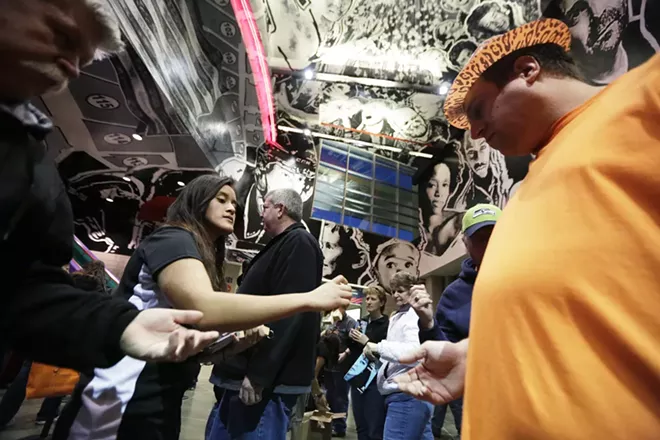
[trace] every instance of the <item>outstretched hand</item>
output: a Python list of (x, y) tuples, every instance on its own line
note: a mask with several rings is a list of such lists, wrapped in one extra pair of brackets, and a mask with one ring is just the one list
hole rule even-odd
[(422, 344), (417, 350), (401, 357), (400, 363), (409, 364), (421, 360), (419, 364), (407, 372), (395, 378), (401, 391), (411, 395), (418, 399), (425, 400), (437, 405), (445, 404), (458, 398), (463, 394), (465, 379), (467, 351), (467, 339), (456, 344), (446, 342), (432, 341)]
[(352, 296), (352, 289), (349, 285), (345, 277), (339, 275), (329, 282), (324, 283), (313, 291), (307, 294), (309, 297), (310, 309), (314, 311), (327, 311), (336, 309), (340, 307), (348, 307)]
[(432, 298), (426, 290), (425, 286), (421, 285), (414, 285), (411, 289), (411, 306), (417, 314), (419, 319), (419, 326), (421, 330), (428, 330), (433, 328), (434, 322), (433, 312), (434, 314)]
[(193, 311), (159, 308), (141, 311), (137, 316), (125, 329), (120, 340), (120, 347), (125, 354), (134, 358), (152, 362), (156, 361), (169, 362), (180, 362), (199, 352), (216, 340), (219, 336), (218, 331), (202, 331), (190, 329), (183, 326), (196, 324), (202, 319), (203, 315), (200, 311)]

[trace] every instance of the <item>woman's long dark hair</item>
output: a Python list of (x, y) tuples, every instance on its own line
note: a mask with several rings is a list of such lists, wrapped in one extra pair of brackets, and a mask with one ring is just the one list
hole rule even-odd
[(225, 238), (223, 235), (214, 242), (208, 232), (209, 223), (206, 217), (206, 211), (210, 202), (216, 197), (221, 188), (227, 185), (233, 186), (233, 179), (216, 175), (202, 175), (190, 181), (180, 193), (175, 201), (168, 209), (165, 224), (169, 226), (176, 226), (187, 230), (192, 233), (214, 290), (225, 291), (223, 266), (225, 255)]

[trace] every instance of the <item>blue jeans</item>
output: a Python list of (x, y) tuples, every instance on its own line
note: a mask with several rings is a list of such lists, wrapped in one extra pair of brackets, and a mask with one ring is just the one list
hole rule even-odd
[(406, 394), (398, 392), (385, 397), (386, 411), (386, 415), (383, 440), (434, 440), (431, 428), (431, 418), (433, 407), (430, 403), (418, 400)]
[(378, 390), (376, 381), (374, 379), (364, 393), (360, 393), (355, 386), (351, 387), (351, 391), (352, 405), (356, 426), (358, 440), (382, 440), (385, 421), (385, 399)]
[(432, 428), (434, 435), (439, 436), (441, 435), (442, 429), (446, 415), (448, 405), (454, 417), (456, 428), (460, 436), (462, 421), (463, 398), (460, 398), (451, 402), (447, 405), (440, 405), (436, 406), (434, 412), (432, 420)]
[(247, 406), (241, 402), (237, 391), (225, 390), (221, 400), (215, 404), (209, 416), (206, 428), (206, 440), (285, 440), (290, 421), (291, 413), (299, 395), (271, 394), (265, 394), (261, 402), (255, 405)]
[[(326, 395), (330, 408), (333, 413), (347, 413), (349, 405), (349, 396), (350, 386), (344, 379), (344, 373), (337, 371), (325, 371), (325, 376), (324, 381), (327, 392)], [(333, 431), (340, 434), (346, 432), (346, 418), (336, 418), (332, 423)]]
[[(25, 361), (20, 371), (5, 393), (0, 402), (0, 427), (7, 425), (18, 412), (24, 401), (26, 396), (26, 391), (30, 370), (32, 363), (29, 361)], [(63, 397), (52, 397), (44, 399), (36, 419), (43, 420), (53, 419), (58, 416), (59, 408)]]

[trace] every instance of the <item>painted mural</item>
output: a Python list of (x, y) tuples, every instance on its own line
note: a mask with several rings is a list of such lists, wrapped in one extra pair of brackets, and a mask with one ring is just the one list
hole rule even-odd
[(622, 74), (646, 61), (655, 53), (660, 51), (660, 2), (652, 0), (554, 0), (547, 9), (545, 15), (561, 19), (570, 27), (573, 36), (572, 53), (586, 77), (595, 84), (602, 85), (607, 84)]
[[(121, 18), (129, 45), (127, 53), (90, 65), (62, 95), (43, 97), (34, 102), (55, 120), (56, 129), (47, 139), (49, 153), (57, 160), (74, 207), (76, 233), (91, 250), (129, 254), (152, 229), (185, 182), (200, 174), (216, 172), (234, 177), (241, 210), (235, 233), (229, 240), (229, 259), (246, 261), (267, 242), (260, 220), (263, 195), (272, 188), (291, 187), (303, 194), (306, 226), (319, 238), (326, 258), (324, 276), (344, 273), (351, 282), (363, 285), (382, 283), (396, 270), (419, 272), (428, 258), (438, 258), (460, 243), (460, 214), (473, 203), (488, 202), (502, 206), (511, 198), (527, 170), (529, 158), (509, 159), (447, 125), (442, 115), (443, 96), (422, 91), (414, 86), (439, 85), (451, 80), (480, 41), (545, 13), (568, 22), (574, 36), (574, 54), (592, 83), (605, 84), (659, 51), (660, 2), (648, 0), (560, 0), (549, 1), (451, 0), (407, 2), (352, 0), (252, 0), (274, 76), (273, 83), (278, 125), (295, 128), (311, 128), (337, 137), (435, 154), (433, 159), (413, 162), (424, 170), (420, 182), (420, 239), (411, 244), (341, 226), (309, 220), (314, 189), (318, 138), (280, 131), (278, 141), (283, 150), (265, 147), (255, 85), (230, 0), (111, 0), (113, 7)], [(308, 67), (317, 72), (343, 75), (338, 81), (323, 81), (287, 71)], [(389, 85), (356, 83), (354, 78), (395, 81)], [(394, 158), (411, 164), (403, 154)]]
[(304, 79), (288, 75), (277, 75), (274, 82), (278, 125), (286, 127), (307, 128), (330, 135), (398, 148), (410, 151), (419, 151), (440, 141), (445, 142), (449, 138), (450, 128), (444, 119), (442, 107), (444, 103), (443, 97), (436, 94), (418, 92), (414, 90), (371, 86), (356, 83), (328, 82)]
[(330, 222), (318, 222), (321, 223), (319, 240), (324, 256), (323, 277), (330, 279), (337, 275), (343, 275), (352, 283), (363, 286), (380, 285), (390, 292), (389, 281), (396, 272), (405, 271), (418, 276), (422, 253), (413, 243), (378, 235)]
[(430, 85), (451, 78), (451, 71), (456, 72), (469, 56), (475, 43), (539, 17), (541, 11), (538, 0), (509, 1), (475, 0), (456, 0), (401, 2), (388, 0), (251, 0), (264, 41), (270, 65), (277, 69), (300, 70), (311, 66), (317, 72), (390, 80), (399, 82)]

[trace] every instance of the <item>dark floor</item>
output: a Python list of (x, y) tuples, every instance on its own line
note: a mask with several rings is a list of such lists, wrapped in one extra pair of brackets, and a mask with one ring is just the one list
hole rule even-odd
[[(182, 411), (182, 429), (180, 440), (203, 440), (206, 421), (209, 412), (215, 400), (212, 388), (208, 381), (210, 373), (210, 367), (203, 367), (200, 374), (200, 379), (196, 389), (188, 393), (188, 399), (184, 400)], [(34, 422), (41, 403), (41, 399), (26, 401), (12, 423), (4, 430), (0, 431), (0, 440), (19, 440), (27, 436), (40, 434), (42, 427), (36, 426)], [(455, 439), (456, 432), (450, 410), (443, 431), (442, 440)], [(349, 410), (348, 428), (346, 440), (357, 440), (354, 423)], [(4, 394), (4, 389), (0, 394)]]

